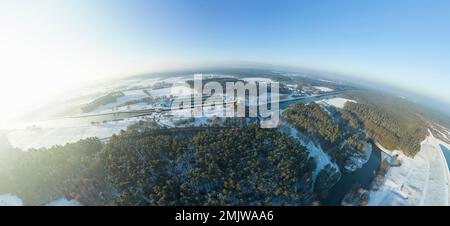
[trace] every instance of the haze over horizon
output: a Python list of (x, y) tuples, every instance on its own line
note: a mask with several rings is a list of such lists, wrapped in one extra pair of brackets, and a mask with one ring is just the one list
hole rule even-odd
[(364, 80), (379, 82), (433, 98), (441, 102), (450, 103), (450, 48), (450, 17), (448, 13), (450, 2), (445, 0), (422, 1), (418, 0), (376, 0), (360, 1), (354, 0), (294, 1), (184, 1), (178, 0), (152, 1), (134, 0), (130, 1), (110, 0), (71, 1), (45, 0), (5, 0), (0, 3), (0, 65), (0, 94), (4, 108), (0, 116), (10, 116), (60, 94), (71, 87), (103, 79), (180, 67), (213, 64), (219, 62), (257, 62), (308, 68), (351, 75)]

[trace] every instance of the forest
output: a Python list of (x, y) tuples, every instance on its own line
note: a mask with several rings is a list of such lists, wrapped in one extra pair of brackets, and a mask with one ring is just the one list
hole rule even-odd
[(313, 188), (312, 172), (315, 168), (315, 161), (309, 157), (305, 148), (301, 146), (297, 140), (274, 129), (262, 129), (257, 124), (248, 126), (228, 127), (185, 128), (183, 132), (167, 129), (149, 129), (140, 132), (131, 128), (115, 136), (105, 145), (96, 138), (81, 140), (76, 143), (44, 149), (23, 151), (12, 149), (5, 151), (1, 158), (0, 173), (0, 193), (11, 193), (21, 198), (25, 205), (42, 205), (50, 201), (64, 197), (77, 200), (84, 205), (261, 205), (311, 205), (317, 201), (319, 191)]
[(307, 105), (301, 104), (296, 104), (291, 106), (284, 111), (283, 117), (288, 123), (292, 125), (307, 138), (315, 141), (315, 143), (320, 144), (321, 148), (338, 163), (342, 166), (347, 154), (340, 148), (340, 144), (343, 138), (341, 130), (337, 124), (332, 119), (325, 110), (315, 103), (312, 103)]
[(211, 128), (193, 135), (179, 134), (157, 134), (150, 136), (145, 132), (128, 131), (112, 138), (103, 152), (104, 159), (107, 170), (108, 180), (118, 191), (117, 204), (122, 205), (309, 205), (316, 199), (312, 186), (311, 173), (315, 166), (314, 161), (308, 157), (307, 151), (294, 138), (282, 134), (274, 130), (260, 129), (256, 124), (244, 127), (230, 128)]
[(420, 143), (427, 137), (427, 124), (417, 111), (418, 107), (414, 104), (400, 98), (384, 96), (383, 94), (378, 94), (368, 92), (364, 93), (359, 92), (348, 95), (359, 103), (353, 103), (349, 102), (344, 106), (344, 111), (349, 111), (359, 119), (364, 129), (367, 134), (386, 148), (393, 150), (401, 150), (407, 155), (412, 157), (420, 151)]
[(340, 142), (342, 139), (346, 140), (346, 149), (360, 150), (362, 140), (369, 138), (379, 143), (384, 147), (391, 150), (400, 150), (410, 157), (414, 157), (420, 150), (420, 143), (427, 137), (427, 123), (418, 111), (419, 107), (403, 99), (367, 91), (363, 92), (355, 92), (343, 95), (345, 97), (354, 100), (358, 103), (347, 102), (343, 109), (328, 108), (326, 111), (317, 104), (314, 103), (306, 105), (294, 105), (287, 109), (283, 114), (284, 118), (298, 130), (303, 133), (318, 140), (324, 150), (335, 159), (337, 163), (341, 165), (347, 154), (340, 147)]
[(361, 126), (362, 122), (352, 112), (343, 110), (328, 106), (324, 106), (314, 103), (308, 104), (298, 104), (292, 105), (285, 110), (283, 114), (283, 119), (295, 128), (302, 134), (302, 138), (307, 142), (312, 141), (331, 157), (332, 161), (338, 165), (340, 169), (349, 169), (356, 170), (355, 165), (356, 159), (365, 159), (367, 150), (370, 149), (370, 140), (362, 130)]
[(19, 196), (23, 201), (25, 205), (42, 205), (50, 201), (63, 197), (71, 189), (72, 183), (69, 182), (78, 177), (90, 167), (98, 153), (102, 150), (103, 145), (97, 138), (89, 138), (72, 144), (68, 144), (64, 146), (55, 146), (51, 148), (33, 149), (25, 151), (14, 149), (6, 149), (1, 151), (0, 160), (0, 194), (6, 194), (10, 193)]
[(113, 92), (106, 95), (100, 97), (96, 99), (89, 103), (88, 103), (81, 107), (81, 109), (84, 113), (89, 112), (96, 109), (97, 107), (111, 103), (115, 102), (119, 97), (123, 97), (125, 93), (121, 92)]
[[(244, 120), (225, 120), (224, 124), (216, 123), (210, 127), (194, 127), (166, 129), (147, 123), (139, 123), (112, 137), (106, 144), (95, 138), (84, 139), (72, 144), (24, 151), (0, 146), (0, 194), (14, 194), (21, 198), (25, 205), (41, 205), (62, 197), (78, 200), (82, 205), (312, 205), (325, 198), (330, 187), (339, 179), (331, 165), (326, 166), (313, 181), (312, 173), (316, 166), (315, 160), (309, 158), (308, 152), (297, 139), (276, 129), (261, 129), (257, 123)], [(306, 136), (316, 141), (341, 169), (351, 155), (360, 151), (369, 137), (379, 142), (387, 148), (402, 150), (411, 157), (420, 149), (420, 143), (426, 136), (426, 123), (405, 105), (399, 105), (398, 100), (373, 98), (369, 96), (354, 95), (355, 103), (348, 102), (343, 109), (325, 108), (315, 103), (292, 105), (284, 111), (282, 118)]]

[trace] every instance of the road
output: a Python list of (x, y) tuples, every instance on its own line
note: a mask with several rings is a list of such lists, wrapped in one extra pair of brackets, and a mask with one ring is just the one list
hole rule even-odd
[[(153, 113), (160, 112), (168, 112), (172, 110), (169, 106), (166, 108), (153, 108), (138, 110), (124, 111), (120, 111), (100, 113), (86, 114), (56, 118), (54, 119), (72, 119), (83, 118), (107, 116), (111, 116), (121, 118), (120, 116), (122, 115), (125, 117), (137, 117), (149, 115)], [(294, 103), (296, 102), (307, 103), (324, 99), (339, 95), (353, 90), (347, 90), (343, 91), (338, 91), (330, 92), (313, 96), (307, 96), (297, 97), (279, 100), (279, 104)], [(191, 108), (197, 107), (199, 105), (192, 105)], [(272, 102), (275, 103), (277, 102)]]

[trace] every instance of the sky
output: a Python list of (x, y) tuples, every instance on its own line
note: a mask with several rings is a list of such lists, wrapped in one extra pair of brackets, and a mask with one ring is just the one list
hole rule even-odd
[(363, 79), (385, 83), (431, 97), (450, 104), (450, 13), (450, 0), (292, 0), (220, 0), (31, 0), (0, 0), (0, 82), (1, 114), (2, 118), (10, 117), (64, 93), (71, 87), (76, 87), (104, 79), (179, 67), (225, 62), (255, 62), (303, 67), (348, 74)]

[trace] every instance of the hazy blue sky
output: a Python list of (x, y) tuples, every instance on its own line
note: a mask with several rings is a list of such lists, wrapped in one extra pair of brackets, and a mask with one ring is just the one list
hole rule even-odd
[(348, 73), (372, 80), (381, 81), (439, 98), (450, 104), (450, 0), (341, 0), (282, 1), (246, 0), (178, 0), (149, 1), (117, 0), (61, 0), (11, 1), (6, 0), (0, 2), (0, 24), (2, 28), (0, 38), (0, 70), (3, 92), (11, 92), (26, 79), (35, 78), (26, 88), (34, 91), (36, 86), (55, 89), (40, 95), (32, 95), (36, 100), (46, 95), (53, 95), (60, 88), (94, 79), (156, 70), (178, 65), (191, 65), (227, 61), (248, 61), (310, 67), (324, 70)]

